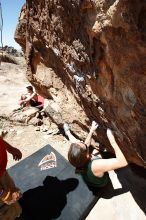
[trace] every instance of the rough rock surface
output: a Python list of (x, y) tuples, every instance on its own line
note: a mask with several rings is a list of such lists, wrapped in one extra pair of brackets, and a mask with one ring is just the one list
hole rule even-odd
[(102, 128), (98, 133), (98, 140), (108, 147), (107, 139), (105, 135), (105, 128), (108, 126), (114, 129), (116, 137), (125, 155), (129, 161), (146, 167), (146, 122), (146, 109), (145, 111), (146, 99), (145, 97), (146, 89), (146, 2), (143, 0), (58, 0), (26, 0), (26, 5), (22, 9), (18, 26), (15, 35), (15, 39), (22, 47), (26, 57), (27, 63), (27, 77), (30, 81), (40, 93), (49, 99), (50, 106), (48, 113), (54, 122), (61, 126), (64, 120), (72, 124), (72, 129), (82, 137), (86, 134), (78, 132), (82, 129), (86, 131), (92, 119), (98, 120)]

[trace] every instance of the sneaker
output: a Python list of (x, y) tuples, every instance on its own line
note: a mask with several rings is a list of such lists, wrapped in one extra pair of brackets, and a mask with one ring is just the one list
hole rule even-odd
[(63, 126), (63, 127), (65, 134), (66, 135), (67, 135), (67, 131), (70, 130), (69, 124), (65, 122)]

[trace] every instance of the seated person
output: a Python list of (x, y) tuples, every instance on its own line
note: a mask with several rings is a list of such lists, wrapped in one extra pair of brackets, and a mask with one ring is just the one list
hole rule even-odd
[(19, 103), (22, 107), (30, 106), (35, 107), (39, 105), (40, 103), (38, 101), (38, 97), (37, 93), (33, 91), (33, 87), (32, 86), (28, 86), (26, 87), (27, 89), (27, 93), (22, 95), (21, 94), (21, 99)]
[(98, 125), (97, 123), (93, 121), (88, 135), (85, 141), (86, 142), (83, 142), (77, 139), (71, 134), (69, 126), (66, 122), (64, 125), (64, 129), (65, 133), (68, 137), (71, 142), (71, 145), (68, 154), (68, 158), (70, 163), (76, 168), (76, 172), (81, 174), (84, 180), (87, 184), (88, 186), (95, 187), (103, 187), (107, 184), (109, 179), (108, 176), (107, 172), (116, 169), (126, 166), (127, 164), (125, 157), (116, 142), (111, 130), (107, 128), (107, 136), (111, 145), (114, 149), (116, 158), (104, 159), (98, 156), (93, 156), (89, 151), (89, 147), (91, 143), (92, 136)]

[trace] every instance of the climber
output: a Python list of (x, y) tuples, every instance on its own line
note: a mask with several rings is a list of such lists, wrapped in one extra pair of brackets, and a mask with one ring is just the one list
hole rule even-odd
[(14, 160), (20, 160), (22, 156), (21, 152), (16, 148), (15, 148), (10, 145), (0, 137), (0, 220), (5, 219), (13, 220), (21, 214), (21, 208), (17, 201), (21, 196), (21, 194), (18, 188), (17, 189), (13, 181), (6, 170), (7, 160), (7, 153), (8, 151), (11, 155), (12, 154)]
[(107, 128), (107, 136), (111, 145), (114, 149), (116, 157), (117, 158), (103, 159), (101, 158), (103, 157), (92, 155), (89, 151), (89, 147), (91, 143), (92, 136), (95, 130), (97, 129), (98, 125), (94, 120), (93, 122), (88, 135), (85, 141), (86, 142), (83, 142), (75, 138), (70, 131), (70, 126), (66, 123), (64, 123), (64, 129), (65, 133), (68, 137), (71, 143), (71, 145), (68, 153), (68, 157), (69, 161), (76, 169), (76, 173), (77, 173), (81, 174), (84, 180), (87, 184), (88, 186), (95, 187), (102, 187), (106, 185), (107, 185), (109, 179), (108, 177), (108, 173), (106, 172), (123, 167), (127, 165), (127, 162), (123, 154), (115, 140), (114, 135), (113, 135), (111, 130)]
[(35, 107), (39, 105), (38, 98), (38, 97), (37, 93), (33, 91), (33, 87), (31, 86), (27, 86), (26, 89), (27, 89), (27, 93), (22, 95), (21, 96), (21, 100), (20, 98), (19, 104), (21, 107), (30, 106)]

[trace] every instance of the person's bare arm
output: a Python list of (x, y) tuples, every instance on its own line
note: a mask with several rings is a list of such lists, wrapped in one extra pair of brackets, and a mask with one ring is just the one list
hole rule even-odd
[(89, 147), (91, 144), (91, 142), (94, 131), (90, 130), (88, 134), (84, 143)]
[(24, 102), (27, 102), (34, 98), (37, 94), (34, 92), (33, 94), (25, 99)]
[(114, 149), (116, 157), (116, 158), (107, 159), (103, 159), (95, 160), (93, 163), (92, 170), (93, 168), (92, 172), (93, 171), (95, 175), (99, 175), (98, 174), (113, 170), (120, 168), (121, 168), (128, 165), (128, 164), (124, 155), (116, 142), (114, 137), (110, 129), (107, 129), (107, 135), (110, 142), (110, 143)]
[(20, 160), (22, 158), (22, 154), (20, 150), (11, 146), (9, 143), (4, 140), (3, 140), (5, 144), (6, 150), (11, 154), (12, 154), (14, 160)]
[(92, 137), (95, 130), (97, 129), (98, 125), (95, 121), (93, 121), (89, 132), (86, 139), (84, 143), (89, 147), (91, 144)]

